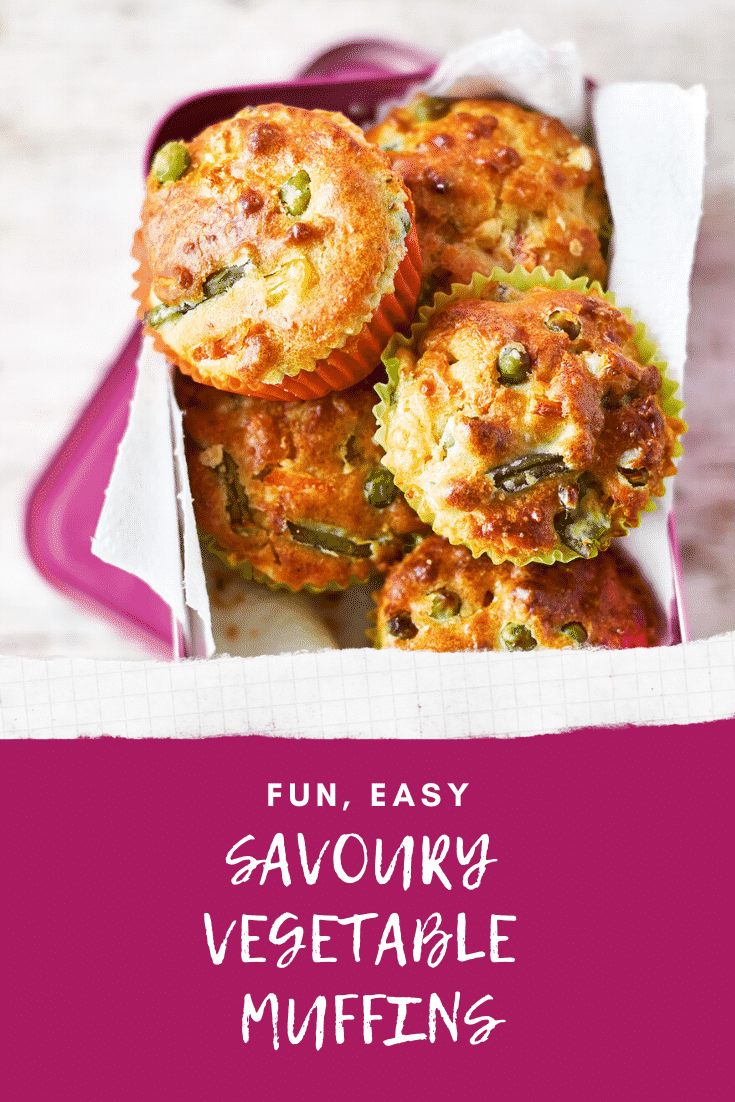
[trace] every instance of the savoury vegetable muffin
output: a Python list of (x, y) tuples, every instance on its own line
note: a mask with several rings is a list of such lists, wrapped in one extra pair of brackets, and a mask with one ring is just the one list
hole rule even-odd
[(350, 385), (373, 371), (391, 334), (410, 323), (420, 285), (420, 254), (412, 222), (413, 206), (406, 188), (384, 153), (366, 141), (361, 131), (341, 114), (276, 105), (246, 108), (233, 118), (209, 127), (191, 142), (169, 142), (153, 158), (134, 252), (142, 264), (137, 276), (141, 318), (162, 352), (194, 379), (232, 392), (279, 398), (308, 398)]
[[(678, 453), (677, 434), (687, 427), (662, 409), (662, 377), (634, 324), (596, 289), (577, 290), (560, 274), (567, 287), (534, 285), (523, 291), (508, 283), (492, 283), (475, 276), (475, 288), (456, 288), (454, 299), (424, 314), (428, 322), (414, 328), (414, 346), (400, 347), (389, 365), (389, 385), (375, 387), (384, 399), (375, 412), (382, 424), (377, 437), (386, 450), (384, 462), (418, 514), (454, 544), (465, 544), (475, 556), (486, 552), (495, 562), (589, 558), (637, 523), (651, 496), (664, 494), (664, 477), (675, 472), (672, 456)], [(499, 295), (499, 302), (477, 295)]]
[(184, 412), (188, 469), (197, 523), (207, 546), (233, 567), (241, 567), (245, 576), (292, 588), (340, 588), (367, 579), (375, 568), (382, 569), (403, 554), (406, 544), (413, 546), (412, 533), (428, 531), (395, 488), (391, 474), (381, 464), (381, 452), (372, 439), (376, 427), (372, 409), (374, 393), (368, 382), (306, 402), (277, 402), (229, 394), (177, 376), (177, 398)]
[(660, 641), (659, 621), (649, 591), (634, 566), (611, 549), (592, 560), (553, 564), (531, 563), (521, 567), (510, 563), (494, 564), (485, 556), (475, 559), (465, 547), (455, 547), (434, 534), (422, 542), (388, 573), (384, 586), (375, 597), (377, 608), (375, 638), (376, 646), (439, 651), (480, 650), (528, 651), (537, 647), (555, 649), (585, 646), (616, 648), (655, 646)]
[(608, 241), (599, 239), (609, 234), (609, 211), (596, 153), (570, 133), (558, 120), (501, 100), (453, 100), (420, 96), (407, 106), (395, 109), (366, 136), (388, 152), (394, 167), (403, 177), (413, 195), (427, 290), (449, 290), (453, 282), (468, 283), (475, 271), (489, 276), (495, 264), (509, 271), (519, 264), (530, 270), (542, 266), (551, 273), (560, 269), (571, 277), (585, 276), (604, 283), (607, 271), (603, 253)]

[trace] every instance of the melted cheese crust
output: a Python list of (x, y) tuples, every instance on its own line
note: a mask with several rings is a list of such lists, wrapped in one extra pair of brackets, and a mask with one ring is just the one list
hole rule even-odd
[[(583, 552), (560, 539), (560, 516), (605, 531), (600, 547), (636, 523), (650, 496), (664, 493), (663, 478), (675, 472), (672, 456), (677, 434), (684, 423), (664, 415), (658, 393), (662, 382), (656, 365), (643, 365), (633, 339), (634, 327), (623, 313), (595, 293), (536, 287), (527, 293), (513, 291), (508, 301), (458, 300), (434, 312), (416, 351), (401, 349), (399, 381), (384, 416), (386, 460), (411, 505), (453, 544), (465, 544), (475, 556), (486, 552), (496, 561), (526, 561), (560, 550)], [(497, 357), (508, 343), (523, 347), (529, 358), (529, 375), (523, 383), (508, 386), (500, 377)], [(508, 464), (531, 459), (526, 485), (511, 489), (501, 474)], [(573, 335), (553, 325), (556, 317)]]
[[(583, 628), (583, 645), (616, 648), (657, 645), (660, 638), (660, 620), (646, 585), (631, 563), (610, 549), (594, 559), (553, 564), (531, 563), (523, 567), (508, 563), (493, 565), (486, 556), (475, 559), (466, 548), (453, 546), (435, 534), (425, 540), (390, 571), (377, 597), (376, 642), (379, 647), (441, 651), (514, 649), (503, 640), (508, 624), (526, 627), (537, 647), (559, 649), (581, 645), (578, 637), (561, 629), (571, 624)], [(446, 616), (447, 608), (457, 612)]]
[[(404, 535), (428, 531), (400, 494), (385, 508), (372, 507), (365, 497), (365, 481), (381, 464), (382, 452), (372, 439), (376, 426), (372, 410), (374, 394), (369, 382), (310, 401), (284, 402), (237, 396), (201, 385), (180, 374), (176, 381), (177, 398), (184, 411), (188, 468), (198, 528), (214, 537), (233, 567), (245, 562), (270, 581), (297, 590), (305, 586), (321, 589), (366, 580), (375, 568), (383, 570), (404, 553)], [(323, 551), (294, 539), (288, 522), (340, 534), (359, 545), (370, 545), (370, 554), (359, 558)], [(222, 469), (226, 453), (247, 500), (235, 524)]]
[[(332, 351), (349, 345), (374, 313), (382, 297), (394, 290), (394, 276), (406, 252), (405, 238), (412, 210), (411, 198), (383, 152), (367, 143), (361, 131), (341, 114), (273, 105), (245, 109), (233, 118), (208, 128), (186, 146), (192, 163), (180, 179), (162, 184), (150, 173), (142, 213), (140, 291), (143, 313), (156, 305), (196, 304), (195, 308), (161, 325), (155, 334), (172, 361), (201, 381), (239, 393), (248, 381), (274, 383), (312, 368)], [(310, 198), (302, 214), (291, 214), (281, 196), (281, 188), (299, 172), (308, 173)], [(239, 265), (245, 269), (241, 277), (223, 293), (205, 298), (205, 282), (212, 274)]]
[(452, 282), (468, 283), (474, 271), (489, 276), (496, 264), (509, 271), (519, 263), (529, 270), (541, 265), (551, 274), (559, 268), (573, 278), (583, 275), (604, 284), (607, 270), (600, 241), (601, 231), (609, 232), (609, 212), (597, 155), (555, 119), (501, 100), (454, 100), (441, 118), (424, 120), (416, 116), (425, 100), (418, 99), (408, 106), (395, 109), (366, 136), (386, 150), (411, 191), (415, 204), (425, 279), (431, 288), (449, 291)]

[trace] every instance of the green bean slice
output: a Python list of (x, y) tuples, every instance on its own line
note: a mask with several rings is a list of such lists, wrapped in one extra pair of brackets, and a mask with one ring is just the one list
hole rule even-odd
[(568, 468), (562, 456), (545, 453), (534, 453), (513, 460), (496, 468), (490, 470), (486, 473), (492, 477), (495, 487), (508, 493), (515, 493), (534, 485), (542, 479), (567, 472)]
[(189, 168), (191, 161), (188, 151), (182, 142), (176, 141), (171, 141), (162, 146), (156, 153), (152, 161), (151, 170), (156, 179), (162, 184), (168, 182), (173, 182), (181, 178)]
[(236, 532), (240, 532), (247, 527), (252, 520), (248, 496), (239, 476), (239, 468), (234, 458), (228, 452), (223, 451), (221, 463), (217, 466), (216, 471), (223, 479), (226, 495), (226, 509), (231, 528)]
[(306, 170), (300, 169), (280, 187), (279, 196), (288, 213), (295, 217), (302, 215), (306, 211), (311, 198), (310, 177)]
[(371, 472), (364, 484), (364, 494), (368, 502), (373, 508), (380, 509), (388, 507), (395, 499), (398, 491), (395, 485), (392, 473), (384, 467), (378, 467)]
[[(243, 277), (252, 265), (249, 260), (243, 264), (222, 269), (212, 274), (204, 281), (203, 288), (205, 298), (210, 298), (223, 293), (235, 284), (239, 279)], [(158, 328), (166, 322), (177, 320), (200, 304), (200, 302), (193, 302), (185, 301), (170, 305), (164, 304), (159, 304), (153, 307), (145, 314), (144, 319), (145, 324), (153, 328)]]
[(531, 371), (531, 363), (530, 356), (524, 345), (516, 342), (507, 344), (500, 350), (497, 360), (498, 373), (500, 382), (506, 385), (517, 385), (524, 382), (528, 377)]
[(587, 641), (588, 635), (586, 630), (580, 622), (569, 622), (561, 626), (561, 632), (567, 636), (579, 645), (583, 645)]
[(287, 526), (292, 537), (295, 541), (328, 553), (346, 556), (353, 558), (369, 558), (372, 552), (371, 543), (358, 543), (350, 539), (338, 530), (318, 525), (314, 525), (293, 522), (289, 520)]
[(169, 321), (177, 320), (192, 309), (197, 303), (183, 302), (175, 304), (159, 304), (150, 309), (144, 316), (144, 323), (153, 328), (158, 328), (165, 323)]
[(205, 297), (210, 298), (221, 294), (228, 290), (239, 280), (244, 276), (252, 265), (249, 261), (242, 264), (224, 268), (214, 272), (203, 282), (203, 290)]
[(506, 648), (511, 651), (519, 650), (522, 651), (529, 651), (537, 647), (537, 642), (527, 626), (520, 624), (510, 622), (505, 624), (501, 630), (500, 635), (502, 641)]

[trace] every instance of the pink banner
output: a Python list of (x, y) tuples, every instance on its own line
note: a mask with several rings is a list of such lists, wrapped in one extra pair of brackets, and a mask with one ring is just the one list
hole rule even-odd
[(455, 1098), (541, 1099), (726, 1098), (731, 1066), (732, 795), (735, 719), (686, 727), (606, 728), (515, 740), (360, 742), (239, 737), (185, 741), (112, 739), (6, 743), (2, 818), (6, 852), (6, 1098), (126, 1100)]

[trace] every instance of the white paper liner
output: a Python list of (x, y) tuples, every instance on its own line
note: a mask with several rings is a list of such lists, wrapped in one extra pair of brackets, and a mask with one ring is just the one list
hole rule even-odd
[(223, 566), (214, 556), (208, 555), (204, 564), (213, 579), (211, 618), (215, 649), (221, 655), (247, 657), (279, 654), (285, 651), (315, 651), (336, 649), (336, 643), (328, 626), (314, 607), (310, 594), (275, 591), (260, 583), (244, 581), (239, 575)]
[[(705, 102), (701, 86), (685, 91), (671, 84), (610, 84), (592, 96), (596, 139), (615, 222), (609, 289), (616, 293), (618, 305), (631, 307), (658, 342), (675, 378), (681, 385), (685, 357), (689, 280), (702, 198)], [(197, 614), (191, 633), (195, 655), (212, 654), (211, 620), (180, 447), (177, 462), (181, 519), (175, 521), (175, 479), (170, 450), (170, 426), (180, 424), (170, 388), (152, 381), (157, 369), (144, 350), (140, 399), (136, 390), (129, 428), (120, 450), (93, 546), (94, 553), (143, 578), (166, 600), (183, 623), (188, 617), (181, 598)], [(561, 118), (574, 131), (585, 125), (583, 71), (572, 43), (542, 48), (520, 31), (511, 31), (467, 45), (446, 58), (425, 88), (432, 94), (502, 94)], [(625, 549), (636, 559), (667, 615), (675, 595), (667, 522), (673, 501), (670, 484), (666, 495), (625, 540)], [(177, 525), (180, 521), (185, 565), (182, 572)], [(169, 373), (159, 364), (158, 375)]]
[[(597, 90), (592, 99), (593, 122), (615, 229), (611, 245), (609, 287), (616, 295), (618, 304), (632, 307), (667, 361), (669, 376), (681, 386), (677, 396), (682, 398), (689, 305), (689, 285), (702, 203), (706, 109), (706, 93), (700, 85), (686, 91), (670, 83), (617, 83)], [(668, 610), (677, 599), (676, 572), (671, 556), (667, 524), (674, 503), (670, 478), (666, 495), (656, 501), (656, 512), (645, 515), (639, 528), (631, 530), (624, 545), (653, 587), (663, 608)]]
[[(174, 470), (177, 489), (178, 519), (184, 567), (183, 581), (186, 604), (189, 614), (181, 621), (187, 653), (211, 658), (217, 649), (213, 636), (208, 594), (192, 501), (185, 452), (183, 428), (183, 414), (177, 404), (169, 371), (168, 399), (170, 408), (174, 449)], [(154, 363), (154, 369), (160, 372), (167, 366), (165, 358), (154, 350), (152, 341), (145, 336), (142, 356)]]
[(174, 453), (170, 370), (164, 359), (154, 352), (148, 341), (144, 343), (138, 363), (137, 378), (126, 431), (120, 445), (92, 545), (92, 552), (103, 561), (135, 575), (145, 582), (171, 607), (174, 616), (181, 624), (187, 619), (182, 562)]
[(630, 305), (645, 322), (649, 335), (657, 344), (673, 378), (682, 384), (686, 354), (686, 333), (689, 308), (689, 283), (702, 203), (706, 109), (706, 93), (701, 84), (686, 90), (669, 83), (616, 83), (597, 90), (592, 97), (592, 112), (598, 149), (604, 168), (605, 183), (615, 227), (611, 248), (609, 287), (615, 292), (621, 305)]
[(585, 125), (585, 82), (581, 64), (575, 45), (571, 42), (562, 42), (549, 47), (541, 46), (519, 29), (513, 29), (469, 44), (448, 55), (440, 64), (422, 90), (431, 95), (485, 98), (492, 94), (500, 95), (558, 118), (572, 131), (577, 132)]
[[(126, 432), (122, 440), (91, 549), (98, 557), (143, 579), (168, 603), (183, 632), (186, 653), (210, 658), (216, 650), (247, 655), (330, 648), (336, 645), (317, 608), (310, 605), (307, 597), (273, 593), (261, 586), (244, 587), (242, 606), (224, 618), (218, 609), (219, 647), (215, 643), (210, 606), (185, 457), (182, 413), (175, 401), (169, 364), (147, 336), (143, 341), (137, 366), (138, 374)], [(238, 628), (230, 647), (225, 645), (227, 628)]]

